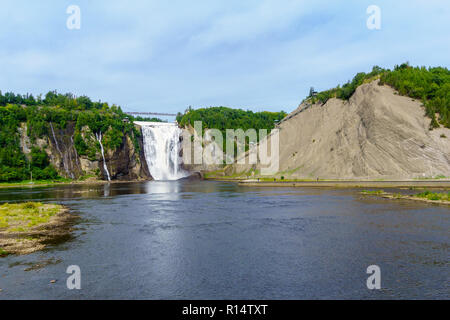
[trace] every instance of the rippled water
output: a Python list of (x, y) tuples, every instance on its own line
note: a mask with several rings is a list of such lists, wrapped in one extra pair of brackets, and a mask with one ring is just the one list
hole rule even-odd
[[(450, 298), (449, 287), (450, 210), (444, 206), (399, 200), (395, 201), (359, 195), (357, 190), (344, 190), (293, 188), (260, 188), (240, 187), (233, 183), (213, 182), (157, 182), (102, 185), (63, 186), (28, 189), (0, 189), (0, 201), (16, 201), (33, 200), (62, 203), (80, 216), (71, 239), (50, 245), (46, 250), (25, 256), (9, 256), (0, 260), (0, 299), (22, 298), (43, 299), (115, 298), (172, 299), (257, 299), (392, 298)], [(366, 288), (366, 268), (373, 263), (381, 267), (382, 290), (372, 291)], [(82, 289), (69, 291), (66, 287), (66, 267), (77, 264), (81, 269)]]

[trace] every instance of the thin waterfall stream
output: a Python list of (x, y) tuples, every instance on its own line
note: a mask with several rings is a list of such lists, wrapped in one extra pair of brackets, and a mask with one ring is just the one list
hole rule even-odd
[(106, 164), (106, 160), (104, 154), (104, 150), (103, 145), (101, 141), (102, 141), (102, 133), (100, 132), (98, 133), (95, 134), (95, 135), (100, 145), (102, 157), (103, 159), (103, 165), (105, 172), (107, 176), (108, 181), (111, 181), (110, 174)]
[(56, 137), (52, 123), (53, 122), (50, 122), (50, 126), (55, 144), (56, 148), (60, 155), (63, 163), (64, 168), (68, 176), (74, 179), (75, 177), (71, 171), (70, 173), (69, 166), (67, 165), (66, 156), (66, 155), (62, 153), (62, 152), (59, 146), (58, 141)]

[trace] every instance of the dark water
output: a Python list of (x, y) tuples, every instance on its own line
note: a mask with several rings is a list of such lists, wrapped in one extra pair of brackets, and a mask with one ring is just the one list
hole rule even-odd
[[(100, 186), (63, 186), (47, 188), (0, 190), (0, 201), (36, 200), (61, 203), (71, 208), (80, 218), (71, 239), (50, 246), (44, 251), (25, 256), (10, 256), (0, 260), (0, 299), (22, 298), (43, 299), (117, 298), (170, 299), (249, 299), (402, 298), (449, 299), (450, 211), (448, 207), (408, 201), (394, 201), (358, 195), (358, 190), (344, 190), (276, 188), (272, 189), (241, 187), (231, 183), (213, 182), (149, 182)], [(66, 286), (66, 267), (77, 264), (81, 269), (82, 290), (68, 290)], [(374, 264), (381, 268), (382, 290), (368, 290), (366, 268)]]

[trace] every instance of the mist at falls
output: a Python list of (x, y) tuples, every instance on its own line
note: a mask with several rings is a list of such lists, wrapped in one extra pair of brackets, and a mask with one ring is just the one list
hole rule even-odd
[(145, 158), (150, 172), (154, 180), (177, 180), (185, 177), (189, 174), (181, 169), (180, 142), (180, 137), (183, 131), (174, 123), (144, 122), (135, 122), (142, 127), (142, 131), (143, 137)]

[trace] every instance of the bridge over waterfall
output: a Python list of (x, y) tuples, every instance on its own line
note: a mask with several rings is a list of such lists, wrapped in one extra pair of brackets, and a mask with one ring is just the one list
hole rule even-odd
[(129, 115), (136, 116), (134, 115), (140, 116), (171, 116), (176, 117), (177, 115), (178, 114), (165, 113), (147, 112), (126, 112), (124, 113)]

